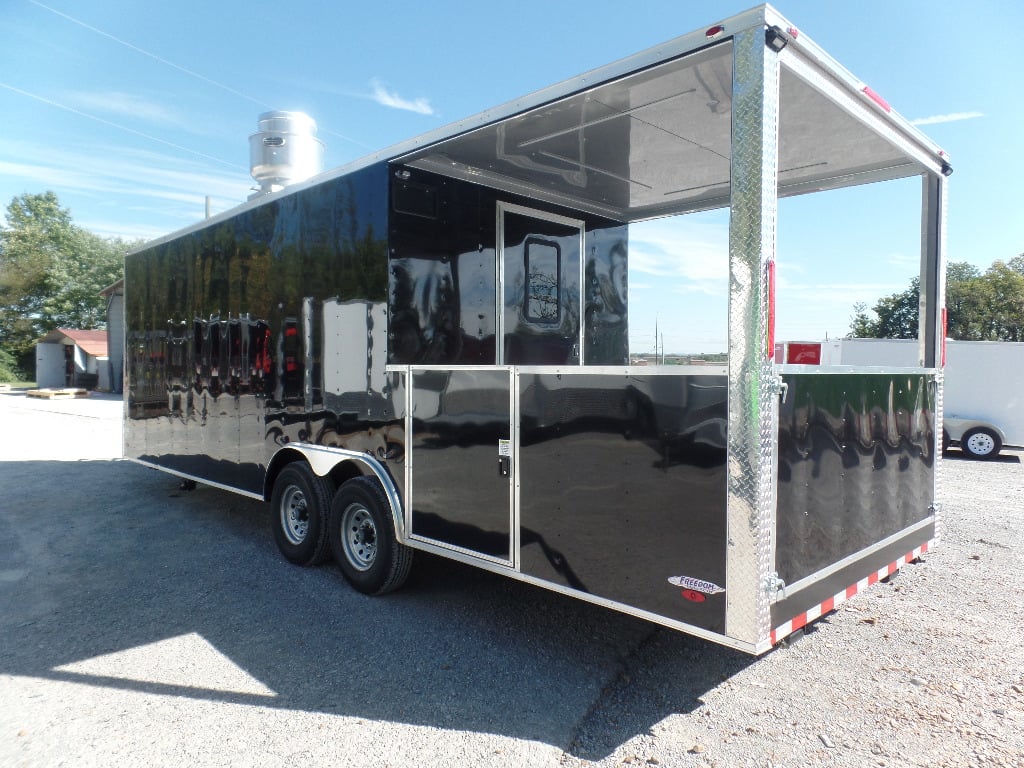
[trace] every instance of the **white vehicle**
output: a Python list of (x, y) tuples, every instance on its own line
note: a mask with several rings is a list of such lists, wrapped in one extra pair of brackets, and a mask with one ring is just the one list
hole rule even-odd
[[(1024, 372), (1024, 343), (1012, 342), (946, 340), (945, 353), (942, 435), (943, 449), (958, 445), (966, 456), (977, 459), (988, 459), (997, 456), (1004, 446), (1024, 447), (1024, 393), (1021, 382)], [(782, 351), (787, 362), (836, 366), (873, 367), (919, 367), (919, 342), (915, 339), (877, 339), (855, 338), (821, 342), (789, 342)]]

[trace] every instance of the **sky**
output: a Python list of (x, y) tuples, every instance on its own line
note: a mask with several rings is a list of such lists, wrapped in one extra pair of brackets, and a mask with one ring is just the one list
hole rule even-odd
[[(5, 207), (16, 195), (54, 190), (77, 224), (104, 237), (155, 238), (202, 220), (208, 196), (213, 214), (245, 202), (254, 185), (248, 170), (248, 142), (260, 113), (272, 109), (301, 110), (315, 118), (324, 147), (327, 170), (744, 11), (753, 2), (718, 0), (622, 3), (605, 0), (519, 0), (515, 5), (437, 0), (431, 3), (231, 0), (155, 2), (0, 0), (0, 113), (6, 134), (0, 142), (0, 199)], [(778, 0), (781, 13), (948, 152), (954, 169), (949, 188), (947, 260), (972, 262), (981, 269), (1024, 252), (1024, 88), (1024, 51), (1016, 33), (1024, 23), (1024, 5), (1017, 0), (977, 0), (967, 3), (908, 0)], [(919, 268), (920, 184), (899, 182), (783, 200), (779, 211), (778, 338), (816, 340), (847, 333), (854, 305), (904, 290)], [(727, 348), (727, 218), (721, 211), (634, 226), (630, 236), (630, 339), (634, 351), (709, 352)]]

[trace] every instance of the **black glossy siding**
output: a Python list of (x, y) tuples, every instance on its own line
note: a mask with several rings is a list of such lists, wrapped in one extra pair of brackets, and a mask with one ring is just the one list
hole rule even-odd
[[(411, 168), (395, 166), (391, 173), (389, 248), (390, 362), (398, 364), (494, 364), (496, 360), (497, 254), (497, 205), (499, 200), (583, 220), (585, 224), (584, 347), (586, 365), (624, 364), (628, 358), (625, 264), (628, 228), (620, 223), (511, 196), (485, 187)], [(574, 306), (581, 306), (577, 295)]]
[(581, 374), (520, 376), (521, 442), (519, 461), (521, 528), (521, 566), (524, 573), (716, 632), (724, 632), (725, 593), (702, 595), (669, 583), (671, 577), (689, 577), (725, 587), (726, 551), (726, 377), (720, 376), (653, 375), (631, 376)]
[(785, 376), (789, 394), (780, 411), (776, 568), (788, 585), (898, 533), (932, 515), (934, 487), (934, 410), (933, 377), (925, 374), (864, 374)]
[[(253, 492), (260, 492), (267, 458), (277, 447), (295, 439), (373, 447), (375, 453), (385, 453), (394, 414), (385, 382), (387, 269), (386, 250), (387, 183), (385, 166), (380, 165), (273, 200), (225, 220), (130, 256), (126, 264), (126, 359), (130, 375), (126, 455)], [(324, 348), (331, 352), (334, 362), (324, 370)], [(339, 372), (340, 361), (359, 374)]]

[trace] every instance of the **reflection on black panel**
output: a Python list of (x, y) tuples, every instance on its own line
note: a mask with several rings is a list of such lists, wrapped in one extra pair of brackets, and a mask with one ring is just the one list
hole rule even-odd
[(433, 185), (400, 180), (392, 184), (392, 207), (395, 212), (432, 219), (436, 218), (438, 214), (437, 188)]
[(522, 572), (717, 632), (724, 631), (725, 593), (692, 595), (668, 580), (681, 576), (724, 587), (726, 554), (726, 466), (727, 378), (723, 375), (690, 376), (686, 374), (631, 376), (575, 374), (520, 376), (521, 440), (519, 458), (521, 539), (520, 560)]
[[(399, 364), (493, 365), (497, 360), (497, 219), (498, 193), (491, 189), (410, 168), (393, 167), (391, 177), (391, 206), (389, 236), (389, 362)], [(628, 360), (625, 267), (627, 227), (620, 223), (572, 211), (553, 209), (553, 213), (585, 221), (585, 307), (580, 307), (579, 262), (575, 262), (571, 300), (566, 275), (565, 247), (539, 233), (538, 250), (531, 249), (534, 266), (527, 290), (525, 254), (520, 257), (519, 267), (523, 275), (516, 297), (515, 317), (529, 333), (561, 328), (571, 311), (578, 330), (581, 314), (586, 312), (584, 365), (625, 364)], [(561, 250), (560, 263), (552, 267), (552, 253), (544, 251), (554, 242)], [(511, 196), (501, 195), (501, 202), (537, 205)], [(555, 354), (564, 360), (572, 345), (563, 344)]]
[(850, 374), (785, 376), (789, 394), (780, 408), (777, 533), (777, 571), (790, 584), (926, 519), (931, 513), (934, 466), (934, 405), (929, 375)]
[(411, 446), (413, 458), (412, 503), (412, 534), (504, 560), (510, 560), (510, 477), (501, 473), (499, 452), (502, 442), (511, 439), (509, 373), (505, 371), (421, 371), (412, 373), (411, 400), (413, 423)]
[[(384, 164), (279, 197), (132, 255), (126, 261), (126, 365), (130, 373), (125, 439), (126, 455), (254, 492), (262, 492), (262, 472), (271, 453), (292, 440), (321, 438), (333, 445), (400, 456), (404, 451), (391, 448), (400, 430), (394, 429), (395, 411), (385, 390), (388, 186)], [(340, 304), (359, 302), (361, 351), (358, 356), (359, 377), (343, 379), (323, 371), (324, 348), (337, 348), (336, 337), (324, 338)], [(325, 376), (333, 386), (329, 399), (323, 393)], [(344, 414), (329, 410), (341, 404), (347, 409)], [(339, 391), (351, 381), (355, 392)]]

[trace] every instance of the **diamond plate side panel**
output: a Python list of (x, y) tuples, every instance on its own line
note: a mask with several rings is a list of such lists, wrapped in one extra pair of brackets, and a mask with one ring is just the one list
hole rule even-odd
[[(943, 338), (945, 331), (941, 318), (937, 321), (939, 326), (936, 336), (939, 348), (936, 354), (938, 358), (935, 399), (935, 433), (936, 439), (934, 483), (935, 540), (941, 539), (944, 534), (944, 519), (942, 507), (942, 493), (943, 463), (942, 440), (944, 425), (944, 370), (941, 357), (945, 342)], [(938, 194), (937, 210), (933, 212), (936, 217), (936, 269), (938, 277), (936, 302), (941, 311), (946, 305), (946, 262), (945, 258), (946, 248), (948, 180), (944, 177), (935, 177)], [(923, 184), (929, 184), (927, 176)]]
[(738, 33), (734, 41), (731, 185), (729, 350), (730, 374), (728, 428), (728, 522), (726, 635), (753, 644), (770, 637), (770, 606), (766, 583), (771, 567), (775, 492), (773, 471), (778, 415), (770, 361), (767, 354), (768, 319), (766, 267), (774, 258), (776, 232), (779, 75), (778, 55), (766, 48), (763, 28)]
[(933, 506), (935, 530), (934, 538), (937, 540), (941, 538), (944, 532), (944, 521), (941, 502), (942, 494), (943, 452), (942, 448), (943, 444), (944, 382), (944, 370), (940, 368), (935, 376), (935, 388), (934, 407), (935, 411), (934, 422), (935, 443), (934, 466)]

